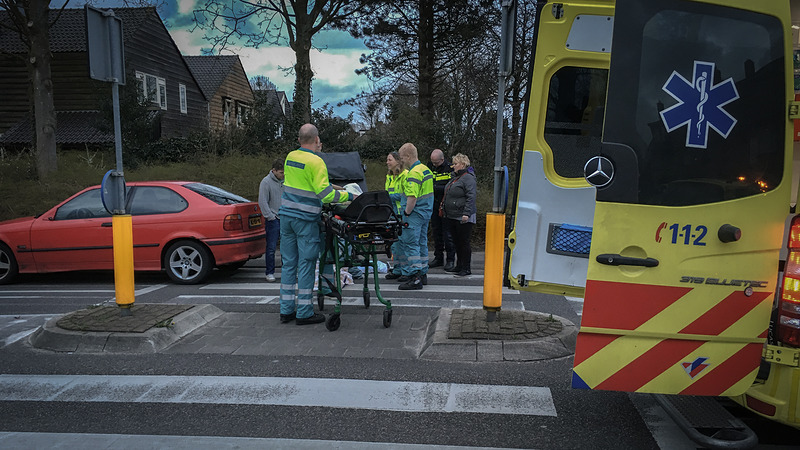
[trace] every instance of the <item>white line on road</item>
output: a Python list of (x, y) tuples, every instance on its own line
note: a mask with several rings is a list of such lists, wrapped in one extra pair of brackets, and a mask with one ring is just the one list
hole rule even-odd
[(158, 284), (160, 285), (155, 285), (136, 290), (135, 291), (135, 295), (137, 296), (144, 295), (157, 290), (167, 287), (167, 285), (165, 284)]
[[(265, 290), (270, 293), (279, 292), (280, 286), (273, 283), (239, 283), (206, 285), (198, 288), (202, 290)], [(456, 292), (466, 294), (483, 294), (483, 286), (445, 285), (426, 285), (421, 292), (450, 293)], [(399, 292), (397, 284), (381, 285), (381, 292)], [(358, 285), (349, 285), (343, 288), (343, 291), (361, 291), (363, 288), (363, 283)], [(504, 287), (502, 290), (502, 295), (519, 295), (520, 291), (508, 289)]]
[(24, 338), (37, 330), (40, 327), (35, 327), (24, 331), (13, 334), (4, 339), (3, 347), (7, 346), (16, 342), (19, 340)]
[[(182, 304), (231, 303), (254, 304), (279, 304), (279, 296), (224, 296), (209, 294), (211, 295), (180, 295), (174, 298), (177, 303)], [(421, 307), (444, 308), (471, 308), (478, 309), (483, 308), (483, 300), (426, 298), (389, 298), (393, 307)], [(517, 301), (503, 301), (503, 310), (514, 310), (525, 311), (524, 302)], [(363, 306), (363, 297), (342, 297), (342, 305), (351, 306)], [(325, 298), (325, 305), (333, 306), (336, 302), (331, 298)], [(380, 306), (380, 303), (375, 296), (371, 297), (373, 306)]]
[(301, 406), (415, 412), (478, 413), (542, 416), (557, 416), (550, 389), (545, 387), (386, 381), (347, 379), (252, 377), (156, 376), (80, 375), (25, 375), (0, 374), (0, 391), (5, 401), (160, 403), (241, 404), (260, 405)]
[(388, 442), (363, 442), (308, 439), (265, 438), (222, 436), (129, 435), (117, 434), (47, 433), (14, 432), (0, 432), (0, 448), (51, 448), (57, 443), (58, 448), (82, 448), (126, 450), (138, 450), (144, 448), (163, 448), (205, 450), (236, 449), (276, 449), (321, 450), (341, 449), (356, 450), (478, 450), (482, 449), (503, 450), (497, 447), (473, 447), (398, 443)]

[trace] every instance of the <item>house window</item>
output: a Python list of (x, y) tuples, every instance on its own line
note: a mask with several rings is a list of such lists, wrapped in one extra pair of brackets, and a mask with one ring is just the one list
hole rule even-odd
[(232, 111), (233, 105), (232, 99), (228, 98), (223, 98), (223, 121), (225, 126), (230, 126), (230, 116)]
[(250, 106), (244, 103), (236, 102), (237, 108), (236, 112), (237, 126), (242, 127), (248, 118), (250, 113)]
[(163, 110), (167, 110), (166, 89), (166, 79), (136, 71), (136, 78), (139, 85), (139, 92), (142, 100), (145, 100), (152, 104), (157, 105)]
[(187, 105), (186, 90), (186, 86), (183, 84), (179, 84), (180, 109), (181, 113), (186, 114), (188, 111)]

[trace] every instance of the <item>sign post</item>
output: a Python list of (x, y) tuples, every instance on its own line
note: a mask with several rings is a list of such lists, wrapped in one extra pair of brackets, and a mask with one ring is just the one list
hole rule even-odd
[(483, 307), (487, 312), (487, 321), (494, 321), (496, 312), (500, 310), (502, 305), (503, 257), (505, 246), (505, 212), (507, 197), (503, 199), (503, 190), (508, 189), (507, 174), (507, 169), (501, 166), (502, 160), (502, 148), (504, 125), (504, 104), (506, 85), (506, 80), (511, 74), (513, 67), (513, 49), (515, 37), (516, 7), (516, 0), (502, 0), (501, 40), (498, 81), (497, 118), (495, 152), (493, 209), (491, 213), (487, 213), (485, 260), (484, 265), (484, 278)]
[(116, 157), (116, 171), (109, 171), (104, 178), (101, 192), (104, 206), (112, 215), (115, 285), (116, 303), (122, 310), (122, 315), (128, 315), (134, 302), (133, 252), (132, 235), (132, 217), (126, 210), (126, 190), (123, 169), (119, 99), (119, 85), (125, 85), (123, 28), (121, 19), (115, 16), (112, 10), (101, 10), (86, 4), (85, 8), (86, 16), (87, 46), (89, 57), (89, 70), (90, 78), (111, 83)]

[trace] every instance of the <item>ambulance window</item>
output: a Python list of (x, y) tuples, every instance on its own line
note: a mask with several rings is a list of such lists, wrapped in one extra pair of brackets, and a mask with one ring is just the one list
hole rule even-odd
[(557, 174), (566, 178), (582, 178), (584, 165), (588, 159), (599, 151), (601, 138), (608, 70), (577, 67), (563, 67), (556, 72), (550, 80), (544, 135), (545, 139), (552, 151), (554, 168)]
[[(618, 173), (624, 189), (617, 189), (618, 194), (638, 191), (638, 198), (616, 199), (621, 201), (670, 206), (692, 205), (717, 202), (759, 194), (776, 188), (782, 179), (786, 120), (783, 33), (780, 21), (776, 17), (715, 5), (666, 0), (657, 2), (642, 2), (643, 7), (635, 12), (617, 12), (630, 15), (614, 38), (604, 141), (631, 147), (638, 174)], [(599, 193), (597, 199), (610, 200)]]

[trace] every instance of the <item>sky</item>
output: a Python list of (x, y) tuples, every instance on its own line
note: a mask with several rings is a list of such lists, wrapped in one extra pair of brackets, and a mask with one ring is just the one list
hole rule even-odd
[[(320, 108), (327, 102), (334, 108), (334, 114), (344, 117), (350, 112), (357, 114), (351, 106), (336, 107), (336, 104), (353, 97), (370, 87), (366, 77), (356, 75), (355, 70), (362, 67), (359, 61), (361, 55), (369, 52), (363, 42), (352, 37), (346, 32), (325, 30), (315, 36), (310, 56), (314, 78), (312, 82), (312, 108)], [(282, 47), (261, 46), (257, 48), (237, 46), (226, 49), (222, 54), (238, 54), (249, 79), (258, 75), (266, 76), (280, 90), (285, 91), (290, 100), (293, 99), (294, 83), (294, 73), (283, 69), (292, 67), (295, 62), (294, 52), (287, 45)], [(204, 30), (199, 29), (192, 31), (194, 25), (192, 12), (199, 5), (203, 4), (206, 0), (164, 0), (159, 12), (180, 51), (185, 55), (200, 55), (205, 50), (210, 50), (210, 44), (204, 40)], [(96, 0), (91, 3), (100, 8), (120, 6), (122, 2), (118, 0)], [(68, 7), (83, 7), (84, 1), (71, 0)]]

